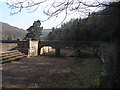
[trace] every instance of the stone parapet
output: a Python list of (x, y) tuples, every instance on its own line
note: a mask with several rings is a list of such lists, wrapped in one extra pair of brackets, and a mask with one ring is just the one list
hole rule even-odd
[(32, 41), (30, 38), (29, 40), (23, 41), (18, 40), (17, 44), (18, 44), (17, 50), (22, 51), (20, 52), (24, 53), (29, 56), (37, 56), (38, 54), (38, 41)]

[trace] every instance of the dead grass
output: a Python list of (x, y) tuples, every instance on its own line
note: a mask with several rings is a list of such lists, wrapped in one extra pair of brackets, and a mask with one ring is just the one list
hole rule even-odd
[(2, 52), (7, 51), (11, 49), (16, 47), (17, 45), (17, 43), (2, 43), (1, 49), (2, 47)]
[(20, 62), (18, 63), (10, 63), (3, 65), (3, 87), (6, 88), (13, 88), (11, 87), (20, 88), (60, 88), (95, 88), (99, 86), (99, 79), (102, 69), (102, 65), (101, 63), (92, 53), (83, 51), (81, 55), (82, 56), (78, 58), (72, 57), (57, 57), (51, 56), (53, 57), (47, 56), (42, 56), (27, 58), (15, 62)]

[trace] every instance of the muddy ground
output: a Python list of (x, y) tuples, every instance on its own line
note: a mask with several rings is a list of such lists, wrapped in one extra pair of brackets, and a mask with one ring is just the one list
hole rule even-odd
[(2, 76), (3, 88), (88, 88), (92, 86), (94, 82), (98, 85), (99, 83), (99, 79), (97, 78), (96, 80), (96, 78), (101, 71), (101, 64), (99, 60), (95, 57), (91, 55), (88, 55), (88, 57), (85, 53), (85, 57), (83, 54), (83, 56), (78, 58), (74, 57), (57, 57), (50, 55), (52, 56), (41, 56), (26, 58), (24, 58), (18, 61), (14, 61), (10, 63), (3, 64), (2, 67)]

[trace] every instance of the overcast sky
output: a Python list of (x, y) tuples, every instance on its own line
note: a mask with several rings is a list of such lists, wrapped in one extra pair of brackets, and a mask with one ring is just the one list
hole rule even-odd
[[(39, 20), (44, 20), (48, 17), (44, 14), (43, 13), (43, 7), (48, 3), (46, 3), (42, 6), (38, 8), (35, 12), (29, 13), (27, 13), (29, 12), (25, 10), (21, 10), (23, 11), (19, 13), (14, 15), (10, 15), (10, 9), (6, 4), (5, 2), (8, 0), (0, 0), (0, 21), (10, 24), (10, 25), (15, 26), (19, 28), (26, 29), (30, 27), (33, 23), (34, 21)], [(57, 26), (62, 21), (64, 17), (64, 13), (60, 14), (58, 18), (51, 19), (44, 22), (41, 22), (42, 25), (40, 26), (43, 26), (44, 29), (51, 29), (53, 27)], [(75, 13), (73, 14), (68, 17), (67, 18), (65, 21), (66, 22), (70, 20), (72, 18), (79, 18), (81, 15), (81, 17), (85, 17), (85, 14), (79, 14), (79, 13), (77, 14)]]

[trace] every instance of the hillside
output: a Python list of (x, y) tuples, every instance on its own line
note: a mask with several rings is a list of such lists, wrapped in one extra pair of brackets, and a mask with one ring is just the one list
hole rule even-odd
[(42, 32), (43, 35), (48, 35), (49, 32), (53, 30), (51, 29), (43, 29)]
[(23, 39), (27, 32), (28, 31), (26, 31), (22, 29), (20, 29), (16, 27), (10, 25), (6, 23), (0, 22), (0, 25), (2, 25), (2, 28), (0, 28), (0, 31), (2, 31), (2, 33), (0, 33), (1, 34), (3, 35), (0, 35), (2, 37), (0, 39), (7, 40), (12, 40), (10, 39), (14, 40), (19, 39), (17, 38)]
[[(0, 29), (1, 33), (0, 34), (1, 38), (0, 36), (0, 41), (1, 39), (6, 40), (12, 40), (10, 39), (14, 40), (17, 40), (18, 38), (23, 39), (27, 32), (28, 31), (26, 31), (22, 29), (20, 29), (14, 26), (12, 26), (6, 23), (0, 22), (0, 27), (3, 27), (1, 28)], [(43, 29), (42, 32), (43, 35), (42, 36), (41, 35), (42, 39), (47, 37), (48, 33), (53, 30), (51, 29)]]

